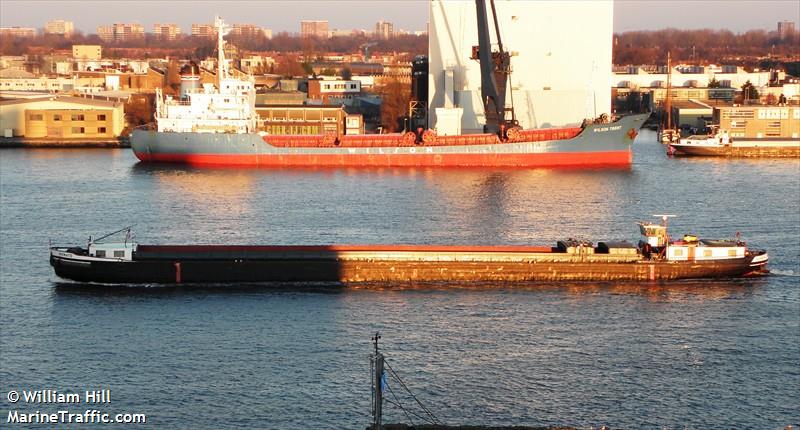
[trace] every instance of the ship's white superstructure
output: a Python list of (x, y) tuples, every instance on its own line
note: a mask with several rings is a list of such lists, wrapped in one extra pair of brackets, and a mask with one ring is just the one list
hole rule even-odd
[(182, 91), (181, 98), (176, 98), (163, 94), (160, 88), (156, 90), (156, 121), (159, 132), (239, 133), (251, 133), (257, 131), (257, 115), (255, 109), (255, 90), (253, 77), (242, 79), (230, 76), (224, 54), (224, 36), (229, 28), (219, 16), (215, 20), (218, 42), (218, 55), (217, 86), (208, 82), (201, 87)]

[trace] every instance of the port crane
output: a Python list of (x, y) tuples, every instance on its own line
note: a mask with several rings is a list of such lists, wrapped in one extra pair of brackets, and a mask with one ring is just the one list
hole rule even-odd
[(471, 59), (479, 61), (481, 73), (481, 95), (484, 106), (486, 121), (483, 132), (499, 134), (503, 140), (519, 132), (520, 128), (514, 112), (512, 98), (510, 107), (505, 107), (506, 91), (509, 84), (509, 77), (511, 73), (511, 53), (504, 50), (498, 22), (494, 0), (489, 0), (492, 13), (498, 48), (497, 52), (492, 50), (487, 10), (486, 0), (476, 0), (478, 35), (478, 46), (473, 46)]

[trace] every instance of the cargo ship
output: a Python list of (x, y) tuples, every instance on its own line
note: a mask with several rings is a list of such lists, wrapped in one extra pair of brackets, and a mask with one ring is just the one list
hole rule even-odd
[(511, 107), (506, 106), (505, 96), (510, 68), (510, 52), (492, 51), (487, 29), (486, 6), (482, 0), (476, 0), (484, 18), (479, 20), (480, 38), (474, 57), (480, 61), (483, 79), (482, 92), (487, 121), (483, 133), (466, 135), (438, 135), (434, 129), (410, 131), (404, 133), (353, 135), (344, 134), (304, 135), (269, 135), (261, 129), (255, 107), (255, 86), (252, 78), (237, 78), (230, 75), (224, 53), (226, 25), (221, 18), (216, 17), (218, 58), (216, 87), (213, 83), (200, 84), (199, 75), (182, 83), (180, 97), (173, 97), (156, 90), (155, 124), (132, 130), (131, 146), (137, 158), (143, 162), (161, 162), (200, 165), (262, 166), (269, 167), (358, 166), (462, 166), (485, 167), (598, 166), (629, 166), (632, 162), (632, 144), (647, 115), (630, 115), (615, 120), (604, 114), (577, 127), (524, 130), (520, 127)]
[(480, 246), (394, 245), (318, 245), (298, 246), (276, 245), (141, 245), (131, 241), (128, 229), (125, 241), (103, 242), (106, 237), (89, 241), (86, 246), (55, 246), (50, 248), (50, 263), (59, 277), (80, 282), (135, 284), (227, 283), (295, 283), (316, 282), (349, 285), (362, 283), (491, 282), (580, 281), (656, 281), (681, 279), (722, 278), (763, 275), (767, 273), (768, 255), (766, 251), (750, 249), (741, 240), (706, 240), (687, 235), (679, 240), (671, 240), (667, 231), (667, 217), (661, 223), (639, 222), (643, 238), (637, 246), (626, 242), (602, 241), (595, 245), (590, 242), (570, 239), (557, 242), (556, 246)]

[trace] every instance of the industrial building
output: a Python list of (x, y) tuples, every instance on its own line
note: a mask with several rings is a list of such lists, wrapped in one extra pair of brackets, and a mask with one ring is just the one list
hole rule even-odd
[(3, 137), (52, 138), (76, 140), (82, 139), (114, 138), (120, 136), (125, 126), (124, 110), (123, 103), (96, 99), (66, 96), (48, 96), (34, 99), (17, 99), (0, 101), (0, 129)]
[[(498, 22), (505, 51), (512, 52), (509, 100), (513, 99), (516, 115), (523, 128), (557, 127), (581, 123), (583, 119), (611, 112), (611, 89), (613, 17), (613, 0), (583, 1), (506, 1), (497, 3)], [(481, 131), (485, 122), (480, 90), (480, 67), (478, 62), (470, 59), (473, 47), (478, 45), (476, 10), (474, 2), (439, 0), (432, 0), (430, 4), (429, 87), (429, 127), (439, 128), (438, 114), (452, 117), (453, 111), (444, 112), (442, 108), (461, 108), (460, 128), (465, 132)], [(492, 29), (492, 43), (498, 42)]]
[(72, 45), (72, 58), (76, 60), (91, 60), (98, 61), (102, 59), (102, 45)]
[(750, 106), (727, 106), (714, 108), (714, 123), (719, 124), (720, 129), (729, 131), (730, 137), (781, 138), (791, 138), (796, 139), (800, 137), (800, 106), (775, 106), (754, 105)]
[(342, 104), (347, 100), (361, 95), (361, 82), (357, 80), (327, 79), (321, 79), (317, 80), (308, 80), (308, 100), (317, 100), (324, 104)]

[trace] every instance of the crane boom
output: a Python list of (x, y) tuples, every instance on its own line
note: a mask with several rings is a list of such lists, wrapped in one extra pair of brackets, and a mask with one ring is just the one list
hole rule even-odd
[(498, 43), (498, 51), (492, 51), (486, 0), (476, 0), (477, 21), (478, 29), (478, 46), (473, 48), (472, 59), (479, 60), (481, 73), (481, 94), (486, 120), (484, 131), (491, 133), (499, 133), (503, 139), (507, 130), (518, 125), (512, 106), (509, 110), (512, 116), (510, 120), (506, 119), (505, 96), (511, 70), (509, 53), (503, 50), (503, 48), (494, 0), (489, 0), (492, 10), (494, 25)]

